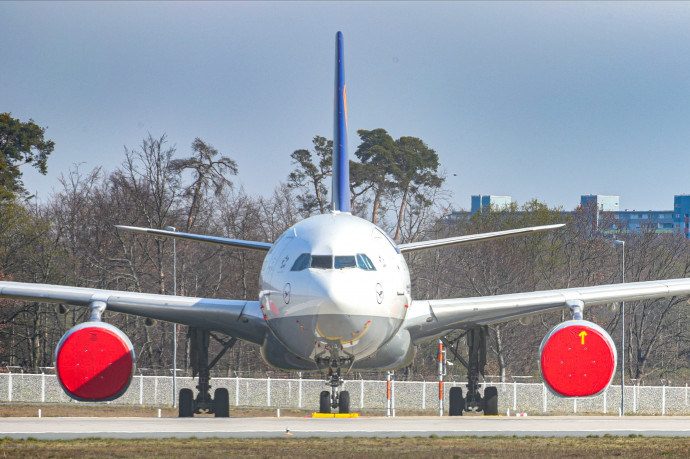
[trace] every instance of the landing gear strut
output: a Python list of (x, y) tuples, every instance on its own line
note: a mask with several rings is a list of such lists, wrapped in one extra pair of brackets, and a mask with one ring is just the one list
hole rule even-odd
[[(488, 331), (488, 326), (472, 327), (457, 338), (455, 347), (444, 338), (442, 339), (447, 348), (451, 350), (456, 359), (462, 363), (467, 369), (467, 390), (466, 397), (462, 398), (462, 390), (451, 390), (449, 394), (451, 408), (449, 412), (450, 416), (461, 415), (463, 411), (474, 412), (483, 411), (484, 415), (498, 415), (497, 401), (498, 397), (496, 387), (485, 387), (484, 396), (480, 394), (479, 376), (484, 377), (485, 373), (487, 347), (486, 342)], [(468, 362), (457, 353), (457, 346), (459, 340), (467, 336), (468, 354)]]
[(350, 399), (348, 391), (341, 391), (340, 389), (343, 384), (343, 381), (340, 375), (340, 368), (338, 365), (334, 371), (333, 366), (330, 366), (328, 371), (326, 384), (330, 387), (330, 391), (321, 391), (320, 398), (319, 413), (331, 413), (331, 409), (338, 409), (339, 413), (350, 413)]
[[(190, 362), (193, 372), (193, 377), (198, 376), (198, 393), (195, 400), (192, 389), (181, 389), (179, 393), (179, 417), (191, 417), (195, 414), (206, 413), (213, 414), (217, 417), (229, 417), (229, 394), (226, 388), (216, 388), (213, 398), (210, 394), (210, 371), (227, 351), (233, 347), (238, 339), (233, 337), (225, 342), (205, 329), (189, 327), (190, 350)], [(219, 353), (209, 364), (208, 359), (208, 350), (211, 336), (223, 345), (223, 349)]]

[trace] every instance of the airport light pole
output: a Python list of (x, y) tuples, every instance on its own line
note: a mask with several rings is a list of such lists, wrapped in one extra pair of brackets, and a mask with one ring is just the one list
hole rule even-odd
[[(621, 320), (622, 324), (621, 343), (621, 402), (620, 415), (624, 417), (624, 387), (625, 359), (625, 301), (621, 301)], [(616, 246), (620, 245), (622, 249), (622, 283), (625, 283), (625, 241), (619, 240), (615, 240), (614, 243)]]
[[(174, 409), (176, 406), (176, 375), (177, 367), (176, 363), (177, 359), (177, 325), (175, 322), (173, 325), (173, 363), (172, 386), (172, 403)], [(174, 295), (177, 296), (177, 284), (176, 261), (176, 239), (173, 237), (173, 287)], [(165, 230), (175, 232), (176, 228), (168, 225)]]

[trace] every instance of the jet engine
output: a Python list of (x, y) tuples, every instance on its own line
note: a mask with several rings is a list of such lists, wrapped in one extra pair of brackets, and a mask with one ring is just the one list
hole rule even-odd
[(604, 329), (593, 323), (583, 320), (572, 320), (560, 324), (553, 328), (544, 338), (540, 347), (540, 370), (545, 383), (554, 394), (563, 397), (585, 397), (597, 395), (607, 388), (612, 380), (616, 368), (617, 356), (616, 348), (611, 337)]
[(135, 369), (135, 356), (132, 343), (124, 333), (114, 326), (103, 322), (84, 322), (68, 330), (57, 345), (55, 357), (55, 363), (58, 379), (62, 387), (69, 396), (80, 401), (104, 401), (116, 399), (126, 391), (132, 379)]

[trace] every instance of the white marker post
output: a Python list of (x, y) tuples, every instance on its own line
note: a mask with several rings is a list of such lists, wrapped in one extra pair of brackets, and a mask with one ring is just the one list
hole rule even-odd
[(386, 401), (387, 403), (386, 416), (389, 417), (391, 416), (391, 372), (387, 370), (386, 377)]
[(443, 417), (444, 407), (444, 389), (443, 385), (444, 367), (444, 355), (445, 353), (442, 341), (440, 338), (438, 341), (438, 366), (439, 388), (439, 403), (438, 408), (439, 416)]

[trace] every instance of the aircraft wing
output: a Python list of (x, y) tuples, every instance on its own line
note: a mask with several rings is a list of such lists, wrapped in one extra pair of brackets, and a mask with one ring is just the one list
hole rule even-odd
[(253, 343), (262, 344), (268, 328), (258, 301), (228, 300), (209, 298), (199, 298), (105, 290), (55, 285), (8, 282), (2, 281), (0, 285), (0, 298), (5, 298), (46, 303), (53, 303), (89, 307), (90, 303), (97, 300), (107, 302), (106, 310), (130, 314), (218, 331)]
[(261, 251), (268, 251), (272, 247), (271, 243), (233, 239), (220, 237), (164, 230), (130, 226), (116, 225), (118, 229), (150, 235), (168, 237), (216, 244)]
[(426, 241), (407, 243), (398, 245), (400, 252), (409, 252), (452, 245), (457, 245), (470, 243), (492, 239), (497, 239), (509, 237), (522, 234), (545, 231), (562, 227), (566, 224), (556, 224), (533, 227), (522, 228), (486, 233), (466, 235)]
[(566, 301), (581, 300), (586, 308), (590, 306), (625, 301), (633, 301), (665, 297), (690, 295), (690, 278), (678, 279), (614, 284), (564, 289), (467, 298), (428, 300), (414, 300), (410, 306), (404, 327), (409, 331), (414, 342), (418, 343), (444, 335), (455, 329), (464, 329), (479, 325), (484, 325), (501, 322), (529, 315), (568, 308)]

